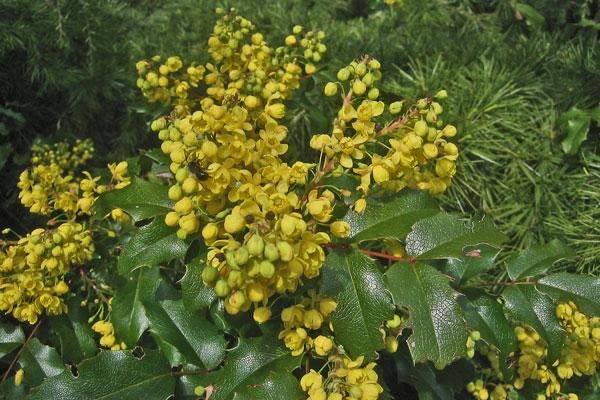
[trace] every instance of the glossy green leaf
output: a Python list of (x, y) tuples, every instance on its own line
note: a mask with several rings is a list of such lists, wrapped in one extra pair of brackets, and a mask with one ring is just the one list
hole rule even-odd
[(19, 347), (23, 344), (25, 340), (25, 336), (22, 329), (20, 325), (14, 325), (6, 323), (0, 323), (0, 359)]
[(357, 241), (370, 240), (382, 238), (392, 238), (403, 239), (410, 230), (411, 226), (416, 222), (426, 217), (432, 216), (440, 211), (436, 201), (430, 196), (422, 191), (416, 191), (406, 190), (382, 203), (371, 200), (362, 216), (350, 209), (343, 220), (349, 223), (351, 233), (350, 237)]
[(136, 221), (160, 215), (164, 215), (171, 210), (174, 204), (169, 198), (167, 194), (168, 190), (168, 186), (154, 182), (149, 182), (137, 177), (133, 177), (131, 183), (123, 189), (114, 190), (103, 193), (95, 203), (96, 215), (101, 218), (107, 215), (115, 208), (122, 208)]
[(543, 278), (538, 281), (537, 288), (548, 294), (557, 301), (573, 300), (585, 313), (593, 315), (600, 315), (600, 277), (580, 274), (572, 274), (563, 272), (561, 273), (553, 274)]
[(441, 371), (435, 369), (431, 362), (418, 363), (414, 363), (409, 353), (408, 349), (404, 344), (399, 349), (393, 356), (396, 368), (398, 381), (407, 383), (416, 389), (419, 400), (453, 400), (457, 398), (456, 394), (461, 392), (469, 381), (473, 380), (474, 373), (473, 368), (470, 364), (463, 359), (447, 367)]
[(178, 282), (181, 284), (183, 302), (186, 308), (191, 311), (196, 311), (202, 309), (207, 309), (213, 302), (216, 298), (214, 290), (205, 286), (202, 280), (202, 271), (205, 265), (205, 254), (191, 260), (190, 263), (186, 264), (186, 272), (182, 279)]
[(158, 265), (162, 262), (166, 262), (184, 256), (189, 246), (187, 242), (178, 238), (175, 230), (165, 224), (163, 216), (157, 216), (153, 221), (148, 224), (141, 227), (137, 231), (125, 245), (118, 259), (118, 267), (119, 273), (125, 275), (142, 266), (154, 266)]
[(260, 338), (240, 339), (239, 345), (229, 353), (225, 361), (223, 372), (214, 385), (215, 390), (210, 400), (253, 399), (277, 400), (281, 399), (292, 400), (304, 398), (298, 381), (290, 372), (299, 367), (300, 357), (294, 357), (285, 349), (281, 347), (276, 337), (265, 336)]
[(525, 285), (508, 286), (501, 294), (505, 302), (505, 307), (513, 316), (517, 321), (521, 321), (529, 325), (536, 330), (541, 337), (548, 345), (548, 356), (551, 363), (559, 357), (564, 342), (565, 332), (561, 327), (555, 313), (555, 305), (551, 298), (535, 289), (533, 286)]
[(413, 225), (411, 232), (407, 235), (405, 247), (408, 255), (423, 259), (460, 258), (465, 255), (464, 248), (468, 246), (474, 246), (480, 244), (485, 244), (498, 248), (507, 238), (504, 234), (497, 230), (490, 219), (465, 223), (455, 216), (444, 213), (440, 213), (431, 217), (419, 221)]
[(162, 301), (151, 301), (145, 304), (146, 313), (149, 321), (150, 331), (173, 366), (183, 365), (187, 363), (210, 369), (217, 367), (222, 361), (225, 355), (225, 349), (226, 343), (224, 338), (213, 324), (208, 321), (201, 313), (188, 311), (181, 300), (164, 300)]
[(36, 338), (32, 338), (23, 349), (18, 360), (18, 363), (24, 371), (27, 382), (30, 386), (34, 386), (42, 382), (46, 378), (56, 376), (66, 370), (62, 360), (55, 349), (49, 346), (43, 344)]
[(494, 268), (495, 264), (495, 260), (499, 251), (497, 248), (484, 244), (476, 246), (469, 246), (464, 248), (464, 257), (459, 259), (457, 258), (449, 258), (443, 268), (444, 272), (449, 274), (454, 278), (453, 285), (458, 286), (472, 278), (489, 270)]
[(137, 341), (141, 335), (148, 327), (149, 323), (143, 302), (148, 302), (154, 300), (154, 294), (159, 285), (160, 281), (158, 268), (142, 268), (138, 269), (130, 275), (126, 284), (117, 288), (112, 303), (111, 321), (115, 327), (116, 335), (119, 339), (124, 341), (128, 347), (132, 347), (136, 345)]
[(544, 16), (541, 14), (534, 8), (528, 4), (519, 2), (515, 2), (513, 6), (516, 12), (520, 13), (526, 20), (529, 25), (538, 27), (544, 24), (545, 20)]
[(563, 150), (565, 154), (570, 155), (576, 154), (582, 144), (587, 138), (590, 128), (592, 118), (598, 121), (600, 118), (600, 106), (595, 109), (589, 110), (585, 110), (573, 107), (565, 113), (561, 114), (558, 120), (558, 127), (565, 132), (565, 136), (561, 144)]
[(572, 258), (575, 254), (573, 250), (558, 240), (554, 240), (546, 244), (533, 247), (525, 250), (510, 258), (507, 262), (506, 268), (511, 279), (516, 280), (521, 278), (539, 275), (548, 271), (557, 260), (568, 258)]
[(31, 392), (27, 399), (32, 400), (65, 399), (87, 399), (118, 400), (131, 399), (164, 400), (173, 394), (175, 386), (175, 382), (169, 363), (159, 352), (152, 350), (145, 350), (145, 354), (139, 359), (134, 356), (131, 351), (102, 351), (96, 356), (82, 362), (78, 367), (78, 374), (76, 378), (70, 371), (66, 371), (59, 375), (45, 381)]
[(50, 318), (49, 322), (52, 329), (60, 338), (60, 350), (62, 358), (67, 362), (72, 364), (80, 362), (82, 359), (91, 357), (96, 353), (97, 347), (97, 339), (89, 324), (81, 306), (77, 301), (71, 301), (68, 305), (68, 314), (65, 314)]
[(209, 371), (190, 365), (184, 365), (181, 370), (192, 373), (181, 375), (177, 380), (175, 395), (175, 399), (180, 400), (197, 400), (198, 396), (195, 395), (194, 391), (197, 386), (202, 386), (207, 388), (219, 379), (223, 369), (218, 369), (213, 371)]
[(463, 306), (467, 323), (469, 327), (480, 332), (482, 339), (487, 343), (497, 348), (500, 353), (500, 366), (505, 378), (509, 380), (514, 370), (510, 366), (507, 360), (510, 353), (517, 350), (517, 342), (513, 327), (508, 321), (505, 315), (502, 305), (493, 297), (479, 291), (468, 296), (469, 298)]
[(353, 357), (363, 355), (369, 358), (375, 357), (375, 352), (384, 347), (383, 339), (379, 329), (384, 321), (391, 318), (393, 310), (391, 300), (385, 288), (383, 275), (374, 261), (370, 258), (356, 251), (352, 252), (340, 252), (334, 251), (329, 253), (322, 269), (321, 290), (323, 294), (334, 297), (337, 303), (337, 308), (331, 316), (331, 320), (336, 336), (336, 341), (344, 346), (345, 350)]
[(392, 293), (394, 303), (398, 306), (407, 307), (410, 316), (408, 322), (413, 331), (408, 339), (409, 349), (415, 363), (429, 360), (443, 364), (448, 364), (457, 358), (465, 355), (468, 332), (466, 328), (463, 312), (457, 301), (459, 294), (451, 288), (448, 277), (429, 265), (418, 263), (414, 265), (406, 263), (396, 263), (385, 273), (388, 290)]

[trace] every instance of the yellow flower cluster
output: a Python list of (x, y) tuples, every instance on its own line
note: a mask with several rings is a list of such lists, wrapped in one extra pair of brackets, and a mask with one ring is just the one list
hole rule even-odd
[(511, 390), (521, 390), (525, 385), (527, 380), (537, 381), (546, 387), (544, 392), (537, 394), (536, 400), (541, 400), (558, 398), (562, 399), (577, 400), (578, 396), (573, 393), (561, 394), (561, 381), (565, 381), (575, 377), (595, 375), (600, 357), (600, 317), (590, 317), (579, 311), (575, 303), (571, 301), (565, 303), (559, 303), (556, 308), (556, 314), (562, 327), (567, 333), (565, 344), (559, 358), (550, 366), (547, 361), (547, 346), (543, 341), (541, 337), (532, 327), (525, 325), (516, 327), (515, 332), (519, 345), (517, 364), (517, 378), (510, 384), (500, 383), (502, 377), (499, 371), (498, 353), (491, 350), (484, 352), (490, 359), (493, 371), (488, 371), (494, 382), (489, 382), (489, 387), (493, 388), (490, 393), (481, 380), (470, 383), (467, 389), (476, 399), (506, 400)]
[(16, 242), (10, 244), (0, 241), (0, 310), (10, 314), (18, 320), (32, 324), (36, 323), (40, 314), (57, 315), (65, 312), (66, 308), (62, 298), (69, 290), (68, 285), (64, 282), (63, 278), (72, 265), (80, 265), (90, 260), (94, 250), (91, 231), (85, 230), (81, 224), (74, 222), (66, 222), (54, 229), (36, 229)]
[[(323, 32), (303, 31), (302, 26), (295, 26), (292, 34), (285, 38), (285, 45), (274, 49), (267, 45), (262, 34), (254, 31), (255, 27), (250, 21), (238, 15), (234, 8), (228, 12), (218, 8), (216, 13), (222, 16), (215, 24), (212, 35), (208, 39), (208, 50), (214, 62), (201, 65), (193, 63), (186, 67), (178, 56), (169, 57), (163, 63), (160, 56), (138, 62), (136, 66), (139, 76), (137, 84), (149, 101), (173, 104), (176, 116), (185, 116), (197, 107), (206, 94), (219, 103), (228, 98), (235, 98), (249, 110), (258, 108), (269, 109), (269, 114), (283, 115), (283, 107), (277, 100), (288, 97), (299, 85), (304, 73), (310, 75), (316, 72), (316, 66), (309, 61), (318, 62), (327, 48), (322, 42), (325, 36)], [(205, 87), (200, 86), (201, 81), (205, 83)], [(306, 61), (301, 63), (302, 55)]]
[[(167, 194), (175, 203), (173, 211), (166, 215), (165, 224), (178, 228), (177, 235), (182, 239), (200, 231), (208, 249), (208, 264), (203, 273), (203, 281), (225, 300), (226, 310), (232, 314), (247, 310), (253, 305), (266, 307), (269, 298), (276, 293), (294, 292), (303, 278), (311, 279), (317, 277), (325, 258), (323, 244), (330, 242), (330, 236), (322, 230), (329, 228), (335, 235), (344, 236), (350, 232), (347, 224), (333, 219), (332, 215), (336, 197), (330, 190), (306, 189), (311, 165), (299, 161), (289, 165), (281, 159), (289, 147), (284, 142), (288, 129), (277, 121), (285, 116), (285, 101), (300, 84), (303, 72), (314, 73), (317, 68), (302, 61), (302, 55), (316, 61), (326, 49), (320, 42), (324, 35), (320, 32), (306, 32), (301, 38), (302, 28), (296, 25), (285, 46), (274, 49), (267, 45), (262, 34), (255, 32), (252, 24), (231, 10), (219, 19), (208, 42), (209, 51), (214, 63), (203, 66), (206, 89), (193, 95), (191, 89), (184, 95), (172, 92), (179, 99), (174, 113), (153, 122), (152, 127), (162, 142), (161, 150), (171, 158), (170, 168), (175, 178)], [(257, 313), (257, 319), (268, 318), (263, 310)]]
[[(417, 101), (414, 106), (403, 112), (403, 102), (397, 101), (387, 105), (389, 115), (401, 114), (391, 122), (382, 125), (381, 119), (386, 110), (386, 103), (377, 100), (380, 91), (374, 86), (381, 75), (379, 70), (380, 66), (377, 60), (365, 57), (338, 71), (337, 77), (340, 81), (328, 83), (325, 88), (325, 95), (336, 95), (338, 86), (348, 87), (342, 98), (343, 102), (334, 122), (332, 133), (313, 136), (310, 143), (313, 149), (321, 151), (330, 160), (335, 160), (339, 165), (337, 173), (341, 174), (349, 170), (360, 176), (362, 183), (357, 187), (365, 196), (374, 183), (386, 190), (397, 191), (407, 187), (428, 191), (433, 194), (439, 194), (445, 191), (450, 184), (456, 170), (455, 162), (458, 156), (458, 147), (447, 140), (458, 134), (456, 128), (451, 125), (445, 125), (440, 117), (444, 108), (432, 98), (424, 98)], [(436, 101), (448, 97), (446, 91), (440, 91), (434, 96)], [(361, 199), (358, 208), (364, 210), (364, 199)], [(360, 98), (368, 89), (367, 98)], [(348, 80), (352, 80), (351, 84), (341, 83)]]
[(560, 321), (561, 325), (567, 332), (566, 345), (559, 362), (555, 365), (559, 378), (565, 379), (569, 379), (575, 376), (579, 376), (586, 375), (590, 376), (595, 374), (600, 360), (600, 316), (589, 317), (579, 311), (575, 303), (569, 302), (567, 303), (562, 303), (557, 306), (556, 313)]
[(326, 378), (324, 380), (322, 375), (314, 370), (311, 370), (301, 378), (300, 383), (303, 391), (307, 392), (309, 400), (343, 400), (347, 399), (374, 400), (378, 399), (383, 389), (378, 383), (378, 376), (374, 369), (376, 365), (373, 361), (364, 365), (364, 357), (360, 356), (355, 361), (344, 355), (331, 355), (328, 360), (329, 370)]
[(112, 323), (106, 320), (100, 320), (95, 322), (92, 326), (92, 330), (97, 333), (101, 335), (100, 342), (99, 340), (100, 345), (114, 351), (119, 350), (123, 350), (127, 348), (126, 344), (117, 340), (114, 333), (114, 327)]
[(47, 215), (55, 211), (61, 211), (73, 216), (79, 214), (90, 214), (96, 195), (104, 191), (105, 187), (97, 184), (99, 177), (93, 177), (87, 172), (83, 172), (83, 176), (77, 174), (79, 169), (92, 157), (93, 147), (90, 141), (82, 141), (78, 140), (72, 148), (65, 142), (56, 144), (52, 147), (45, 145), (37, 145), (33, 147), (32, 167), (23, 171), (20, 176), (18, 186), (21, 190), (19, 196), (21, 203), (33, 213)]
[(311, 331), (320, 331), (322, 327), (326, 327), (331, 313), (335, 310), (337, 304), (332, 298), (322, 297), (317, 294), (314, 290), (309, 290), (309, 297), (305, 298), (299, 303), (284, 309), (281, 314), (281, 318), (284, 328), (279, 334), (279, 338), (283, 340), (286, 346), (291, 352), (295, 356), (302, 354), (307, 349), (312, 349), (314, 354), (321, 356), (327, 356), (334, 347), (333, 340), (328, 336), (319, 334), (314, 338), (308, 334)]

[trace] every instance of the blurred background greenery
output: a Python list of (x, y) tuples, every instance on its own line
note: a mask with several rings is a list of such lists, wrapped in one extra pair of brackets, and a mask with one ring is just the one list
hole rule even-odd
[(327, 131), (333, 104), (320, 96), (322, 85), (354, 57), (367, 53), (381, 60), (384, 76), (382, 92), (385, 98), (415, 98), (445, 89), (449, 92), (446, 120), (459, 126), (462, 157), (454, 187), (440, 199), (446, 209), (463, 214), (489, 215), (511, 238), (506, 252), (559, 238), (577, 250), (576, 267), (593, 273), (600, 269), (600, 142), (598, 123), (600, 116), (600, 16), (598, 0), (486, 0), (402, 0), (391, 6), (380, 0), (291, 1), (125, 0), (1, 0), (0, 5), (0, 172), (2, 187), (0, 199), (0, 225), (23, 231), (39, 222), (26, 216), (17, 199), (16, 180), (29, 158), (29, 149), (34, 140), (53, 141), (83, 137), (93, 139), (97, 150), (95, 161), (98, 167), (156, 144), (147, 124), (163, 110), (147, 104), (135, 87), (135, 61), (155, 55), (180, 55), (186, 60), (206, 61), (205, 42), (215, 18), (214, 7), (237, 7), (272, 41), (281, 40), (296, 23), (327, 32), (328, 54), (321, 64), (325, 67), (306, 86), (314, 92), (300, 91), (293, 100), (288, 115), (293, 158), (306, 152), (310, 135)]

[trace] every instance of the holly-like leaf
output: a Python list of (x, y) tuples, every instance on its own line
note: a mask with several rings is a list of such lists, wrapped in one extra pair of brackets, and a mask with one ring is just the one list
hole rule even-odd
[(455, 287), (459, 286), (470, 279), (495, 267), (495, 260), (499, 250), (491, 246), (484, 244), (476, 246), (471, 246), (464, 248), (464, 257), (459, 259), (455, 258), (449, 258), (443, 268), (444, 272), (450, 274), (454, 279), (453, 284)]
[(165, 300), (161, 301), (152, 301), (145, 304), (146, 312), (150, 325), (150, 331), (158, 342), (160, 348), (169, 359), (172, 366), (179, 366), (187, 363), (210, 369), (217, 367), (222, 361), (225, 356), (225, 349), (226, 343), (224, 338), (213, 324), (208, 321), (205, 316), (199, 313), (190, 311), (185, 308), (181, 300)]
[(19, 325), (14, 325), (6, 323), (0, 323), (0, 358), (1, 358), (13, 351), (23, 344), (25, 340), (25, 336), (22, 329)]
[(420, 191), (405, 190), (382, 204), (372, 200), (362, 215), (358, 214), (350, 209), (343, 220), (349, 223), (351, 233), (350, 237), (357, 241), (370, 240), (384, 238), (392, 238), (403, 239), (410, 230), (411, 227), (415, 222), (438, 213), (440, 210), (435, 200), (424, 192)]
[(592, 119), (599, 121), (600, 119), (600, 105), (596, 109), (584, 110), (574, 107), (561, 115), (558, 120), (558, 126), (565, 132), (565, 136), (561, 144), (563, 150), (565, 154), (570, 155), (576, 154), (582, 144), (587, 138), (589, 132)]
[(41, 385), (33, 389), (27, 399), (32, 400), (63, 399), (92, 399), (115, 400), (132, 399), (163, 400), (174, 394), (175, 382), (169, 363), (159, 352), (152, 350), (145, 350), (145, 354), (139, 359), (134, 356), (131, 351), (102, 351), (96, 356), (82, 362), (78, 367), (78, 373), (75, 377), (70, 371), (66, 371), (61, 374), (45, 380)]
[(353, 357), (363, 355), (369, 358), (375, 357), (375, 352), (384, 347), (383, 339), (379, 330), (382, 323), (392, 317), (393, 307), (384, 283), (383, 275), (374, 261), (370, 258), (356, 251), (352, 252), (341, 252), (333, 251), (327, 256), (325, 264), (322, 269), (321, 290), (323, 294), (334, 297), (338, 306), (331, 316), (331, 320), (336, 336), (336, 341), (344, 346), (345, 350)]
[(505, 315), (503, 307), (496, 299), (485, 293), (479, 291), (468, 295), (469, 300), (465, 301), (463, 306), (467, 323), (472, 329), (479, 331), (483, 340), (490, 345), (492, 345), (498, 349), (500, 353), (500, 367), (504, 375), (504, 379), (510, 379), (514, 369), (509, 368), (509, 364), (506, 362), (510, 353), (517, 350), (517, 342), (513, 327), (508, 321)]
[(60, 350), (62, 358), (69, 363), (73, 364), (81, 361), (82, 359), (91, 357), (95, 354), (97, 349), (95, 336), (80, 305), (77, 300), (68, 302), (68, 314), (50, 318), (50, 325), (52, 329), (60, 338)]
[(102, 194), (95, 203), (96, 214), (100, 219), (109, 214), (115, 208), (120, 208), (124, 210), (136, 221), (165, 214), (171, 210), (174, 204), (168, 197), (168, 186), (159, 183), (146, 181), (137, 177), (133, 177), (131, 183), (123, 189), (113, 190)]
[(508, 237), (495, 228), (492, 221), (486, 218), (480, 221), (463, 222), (458, 217), (443, 213), (440, 213), (431, 217), (420, 220), (413, 225), (411, 232), (407, 235), (405, 248), (408, 255), (423, 259), (459, 258), (464, 257), (464, 247), (485, 244), (498, 248)]
[(65, 371), (65, 367), (60, 357), (54, 348), (43, 344), (36, 338), (32, 338), (25, 346), (19, 357), (18, 362), (22, 369), (24, 370), (27, 382), (30, 386), (34, 386), (42, 382), (45, 378), (55, 376)]
[(388, 288), (396, 305), (407, 307), (410, 316), (408, 324), (412, 329), (412, 334), (408, 339), (409, 349), (415, 363), (429, 360), (445, 365), (457, 358), (465, 355), (468, 332), (466, 328), (463, 312), (457, 301), (459, 294), (450, 287), (448, 277), (426, 264), (418, 263), (414, 265), (406, 263), (395, 263), (385, 274)]
[(551, 296), (556, 302), (570, 300), (574, 301), (583, 312), (593, 315), (600, 315), (600, 277), (580, 274), (572, 274), (564, 272), (553, 274), (543, 278), (538, 281), (537, 288)]
[(260, 338), (240, 339), (239, 345), (229, 353), (225, 361), (222, 374), (215, 384), (215, 390), (210, 400), (251, 399), (262, 399), (271, 400), (288, 399), (292, 400), (304, 398), (298, 380), (290, 373), (299, 367), (300, 357), (294, 357), (286, 350), (281, 347), (278, 340), (274, 337), (265, 336)]
[(142, 266), (155, 266), (162, 262), (166, 262), (184, 256), (189, 246), (187, 242), (178, 238), (174, 229), (164, 224), (164, 216), (157, 216), (153, 221), (141, 227), (137, 231), (125, 245), (118, 259), (118, 269), (120, 274), (125, 275)]
[(574, 251), (558, 240), (554, 240), (546, 244), (533, 247), (526, 250), (512, 257), (507, 262), (507, 271), (511, 279), (515, 280), (526, 277), (539, 275), (548, 271), (556, 261), (567, 258), (571, 258), (575, 255)]
[(187, 372), (194, 372), (192, 373), (183, 375), (178, 378), (176, 386), (175, 399), (188, 400), (197, 400), (198, 398), (194, 391), (197, 386), (207, 387), (211, 385), (219, 379), (223, 369), (218, 369), (210, 372), (192, 365), (186, 365), (181, 368)]
[(550, 362), (554, 362), (560, 355), (565, 336), (565, 332), (560, 325), (555, 313), (555, 305), (551, 298), (535, 289), (533, 286), (517, 285), (507, 287), (502, 293), (505, 303), (505, 307), (514, 317), (517, 321), (521, 321), (534, 328), (541, 337), (548, 344), (548, 355)]
[[(396, 368), (398, 381), (407, 383), (414, 387), (417, 391), (419, 400), (454, 400), (456, 397), (449, 385), (445, 385), (438, 381), (438, 377), (431, 363), (414, 363), (406, 347), (403, 346), (399, 348), (398, 352), (393, 355)], [(463, 368), (459, 371), (470, 377), (473, 375), (473, 371)]]
[(158, 268), (142, 268), (138, 269), (130, 275), (126, 284), (120, 287), (118, 287), (113, 298), (111, 320), (115, 328), (117, 338), (124, 341), (128, 347), (132, 347), (136, 345), (137, 341), (141, 335), (148, 327), (149, 323), (143, 302), (149, 302), (154, 300), (154, 294), (160, 284), (160, 280)]
[(181, 283), (183, 303), (188, 310), (195, 311), (208, 308), (216, 298), (214, 290), (205, 286), (202, 280), (202, 271), (205, 266), (205, 254), (202, 255), (191, 260), (186, 266), (186, 272), (182, 279), (178, 282)]

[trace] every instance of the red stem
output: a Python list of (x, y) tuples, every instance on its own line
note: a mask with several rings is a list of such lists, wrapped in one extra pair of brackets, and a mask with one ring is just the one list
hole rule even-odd
[(29, 342), (33, 337), (39, 328), (42, 322), (42, 320), (40, 320), (34, 327), (30, 334), (17, 353), (13, 359), (11, 363), (5, 372), (1, 380), (0, 379), (0, 383), (3, 383), (7, 378), (20, 356), (23, 350)]
[(368, 250), (360, 249), (359, 250), (360, 252), (364, 254), (379, 258), (387, 259), (395, 261), (404, 262), (408, 262), (412, 264), (416, 263), (416, 259), (412, 257), (400, 257), (378, 252)]
[[(393, 261), (406, 262), (413, 264), (416, 263), (416, 259), (412, 257), (401, 257), (373, 251), (364, 249), (358, 249), (361, 253), (375, 257), (380, 258), (391, 260)], [(321, 246), (328, 248), (339, 248), (344, 249), (350, 247), (346, 244), (342, 243), (338, 244), (330, 243), (326, 243)]]

